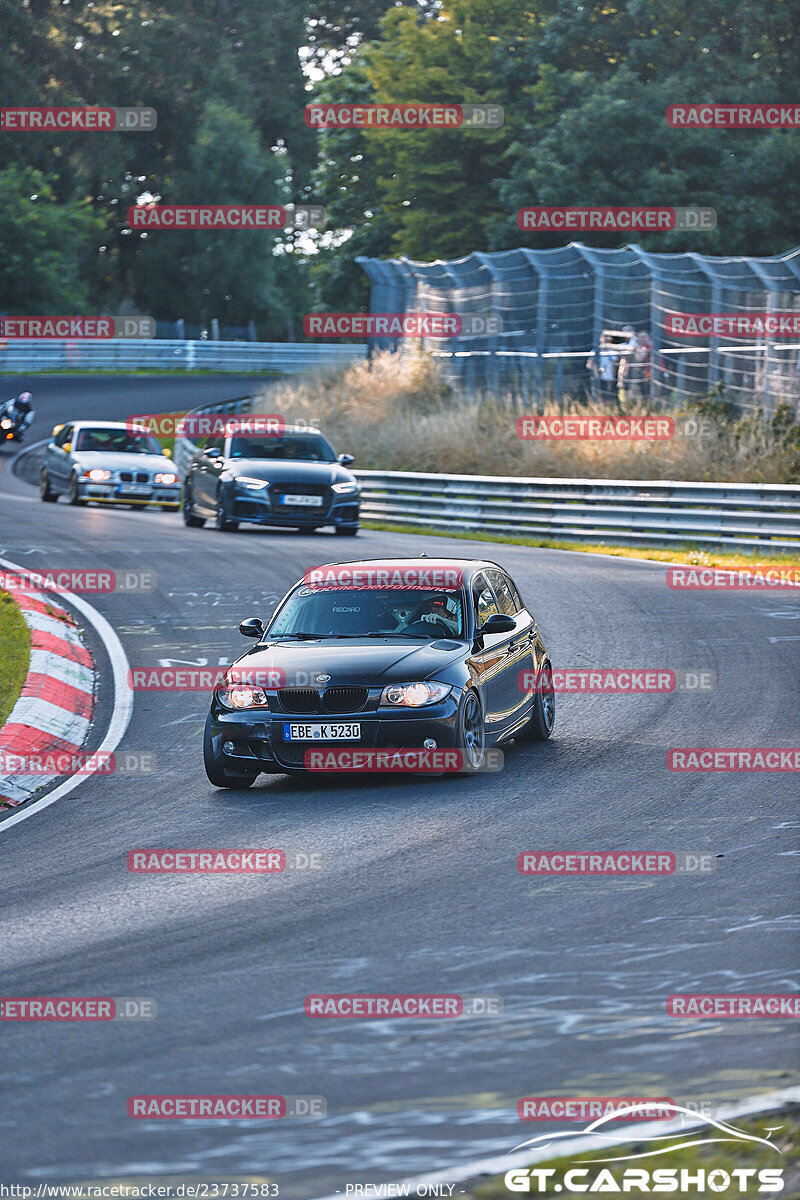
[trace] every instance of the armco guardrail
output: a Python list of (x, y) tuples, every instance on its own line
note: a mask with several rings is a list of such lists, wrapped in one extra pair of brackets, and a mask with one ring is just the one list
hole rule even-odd
[(467, 476), (402, 472), (360, 471), (363, 517), (445, 530), (474, 531), (483, 535), (523, 535), (588, 542), (618, 542), (652, 546), (687, 542), (700, 545), (800, 551), (800, 488), (781, 485), (766, 485)]
[[(684, 543), (707, 546), (800, 552), (800, 487), (773, 484), (703, 483), (656, 481), (502, 477), (357, 470), (355, 474), (362, 485), (362, 518), (434, 529), (468, 531), (483, 535), (523, 535), (573, 541), (622, 543), (656, 546)], [(245, 397), (197, 409), (195, 413), (239, 413), (249, 411), (254, 398)], [(187, 439), (175, 439), (175, 462), (182, 478), (198, 446)]]
[(263, 343), (192, 340), (120, 339), (0, 341), (0, 371), (33, 373), (65, 369), (123, 371), (152, 369), (159, 370), (238, 372), (254, 371), (284, 374), (344, 363), (366, 357), (367, 348), (365, 344), (317, 343)]

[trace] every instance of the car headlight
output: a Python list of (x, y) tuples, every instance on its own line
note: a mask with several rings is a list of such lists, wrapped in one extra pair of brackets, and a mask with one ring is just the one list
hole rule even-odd
[(179, 482), (178, 477), (175, 473), (167, 472), (161, 472), (154, 475), (154, 483), (162, 485), (173, 485)]
[(337, 493), (352, 493), (360, 491), (360, 487), (358, 483), (354, 482), (342, 482), (332, 484), (332, 490)]
[(240, 476), (236, 480), (236, 484), (250, 490), (262, 490), (269, 486), (269, 481), (258, 479), (254, 477)]
[(451, 686), (436, 682), (416, 682), (401, 684), (390, 684), (383, 689), (380, 703), (395, 706), (419, 707), (439, 702), (445, 698), (451, 691)]
[(265, 691), (260, 687), (253, 687), (237, 685), (220, 689), (216, 694), (221, 704), (230, 709), (246, 709), (260, 707), (268, 707), (268, 701)]
[(12, 422), (9, 418), (4, 418), (0, 423), (0, 428), (7, 429), (12, 427)]
[(98, 468), (93, 468), (83, 472), (84, 477), (94, 482), (109, 481), (112, 477), (112, 473), (110, 470)]

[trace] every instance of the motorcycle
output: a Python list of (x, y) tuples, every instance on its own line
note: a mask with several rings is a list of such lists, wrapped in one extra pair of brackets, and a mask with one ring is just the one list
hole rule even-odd
[(0, 444), (10, 441), (22, 442), (25, 431), (30, 422), (27, 418), (27, 414), (19, 414), (14, 407), (13, 399), (0, 407)]

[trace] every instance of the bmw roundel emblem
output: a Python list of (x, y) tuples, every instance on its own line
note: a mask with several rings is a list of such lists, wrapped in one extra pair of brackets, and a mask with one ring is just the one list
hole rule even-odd
[(324, 683), (329, 681), (331, 677), (327, 674), (319, 674), (315, 677), (315, 681), (319, 683)]

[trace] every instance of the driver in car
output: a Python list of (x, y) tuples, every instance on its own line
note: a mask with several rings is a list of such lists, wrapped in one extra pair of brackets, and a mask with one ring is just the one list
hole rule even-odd
[(449, 604), (445, 597), (439, 595), (424, 599), (406, 623), (406, 628), (418, 622), (423, 622), (434, 626), (438, 624), (444, 626), (453, 634), (458, 634), (458, 621), (456, 612), (451, 611)]

